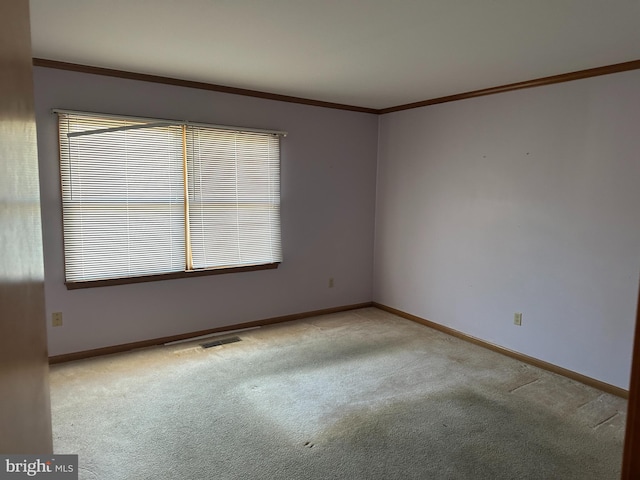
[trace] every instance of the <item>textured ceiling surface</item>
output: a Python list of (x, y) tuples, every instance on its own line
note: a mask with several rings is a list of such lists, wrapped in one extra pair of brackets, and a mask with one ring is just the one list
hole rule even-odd
[(543, 77), (640, 59), (640, 0), (234, 0), (30, 0), (33, 57), (182, 79), (377, 109)]

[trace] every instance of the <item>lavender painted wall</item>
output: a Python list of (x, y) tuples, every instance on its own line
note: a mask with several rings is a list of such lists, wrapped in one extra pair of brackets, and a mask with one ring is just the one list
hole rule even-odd
[[(628, 388), (640, 260), (640, 71), (635, 71), (387, 114), (380, 118), (374, 278), (374, 300), (505, 347), (623, 388)], [(513, 312), (523, 312), (523, 326), (513, 326)]]
[[(212, 328), (277, 316), (369, 301), (372, 297), (372, 272), (377, 132), (377, 116), (157, 84), (35, 67), (34, 72), (44, 243), (46, 310), (49, 319), (53, 311), (63, 311), (64, 327), (49, 328), (49, 355), (56, 355)], [(282, 144), (282, 217), (284, 261), (278, 270), (253, 272), (68, 291), (64, 285), (60, 187), (59, 181), (56, 116), (50, 113), (51, 108), (57, 108), (186, 120), (289, 131)], [(328, 288), (329, 277), (336, 279), (334, 288)]]

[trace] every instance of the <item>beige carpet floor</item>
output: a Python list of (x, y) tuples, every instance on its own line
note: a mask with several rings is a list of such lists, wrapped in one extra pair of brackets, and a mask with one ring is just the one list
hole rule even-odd
[(79, 453), (80, 479), (561, 479), (619, 479), (626, 409), (624, 400), (370, 307), (237, 333), (242, 341), (204, 350), (197, 342), (157, 347), (57, 365), (51, 367), (51, 390), (55, 453)]

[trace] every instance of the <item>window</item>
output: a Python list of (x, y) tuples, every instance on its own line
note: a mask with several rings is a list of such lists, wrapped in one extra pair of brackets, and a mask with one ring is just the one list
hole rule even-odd
[(58, 110), (66, 283), (68, 288), (146, 280), (159, 275), (166, 278), (206, 272), (210, 273), (261, 266), (273, 268), (281, 261), (280, 222), (280, 132), (248, 131), (210, 125), (63, 111)]

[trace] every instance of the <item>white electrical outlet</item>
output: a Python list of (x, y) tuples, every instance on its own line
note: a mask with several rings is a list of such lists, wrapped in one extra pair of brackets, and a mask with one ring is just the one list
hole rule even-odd
[(514, 322), (513, 320), (514, 325), (521, 326), (522, 324), (522, 313), (514, 313)]
[(63, 321), (62, 312), (56, 312), (52, 313), (52, 326), (55, 327), (59, 327), (63, 325)]
[(329, 288), (333, 288), (334, 286), (334, 279), (332, 276), (330, 279), (329, 277), (328, 286)]

